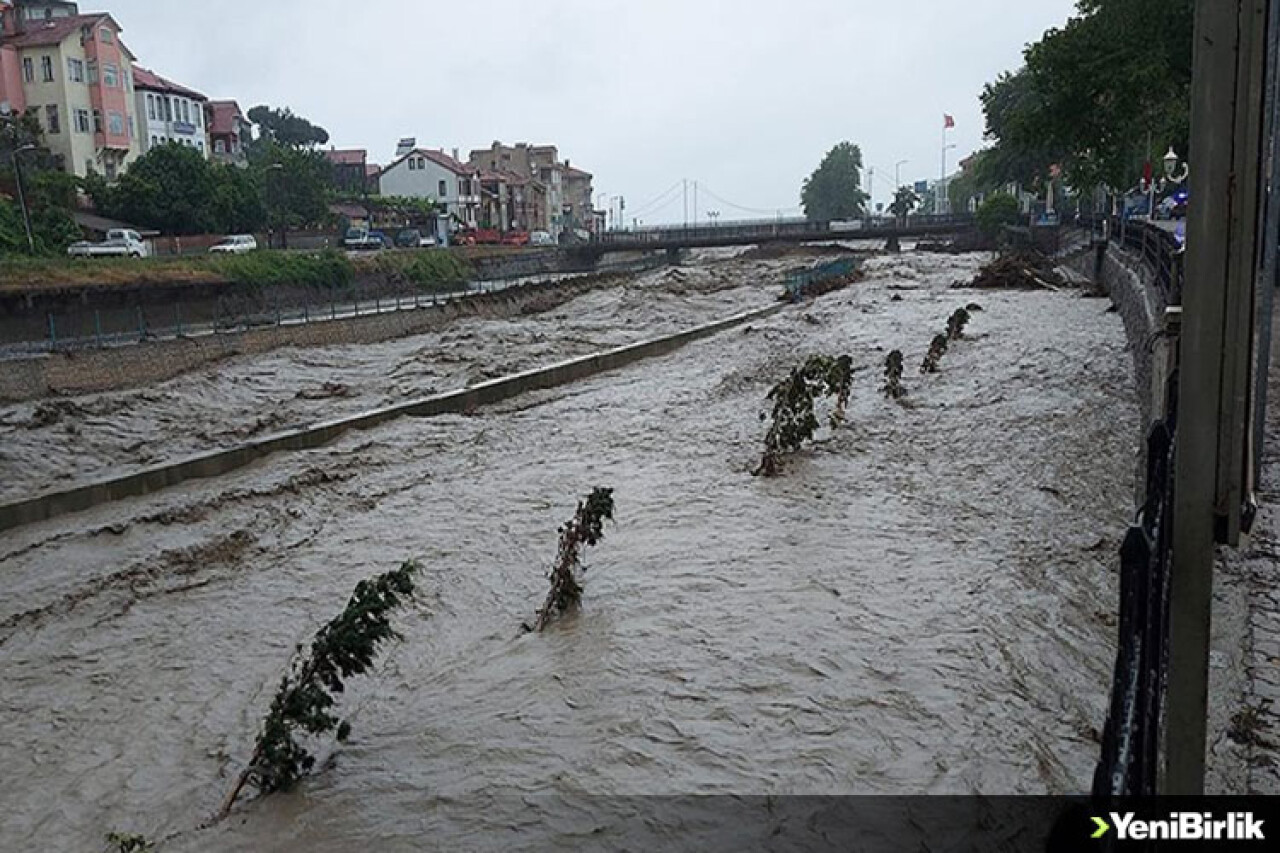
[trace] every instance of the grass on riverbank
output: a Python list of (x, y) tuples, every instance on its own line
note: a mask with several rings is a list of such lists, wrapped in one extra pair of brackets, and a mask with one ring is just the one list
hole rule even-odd
[(71, 258), (0, 258), (0, 294), (29, 293), (36, 291), (164, 285), (201, 285), (238, 284), (265, 287), (295, 285), (323, 288), (345, 287), (360, 277), (386, 277), (415, 284), (427, 290), (452, 288), (470, 279), (475, 271), (469, 261), (448, 251), (383, 252), (352, 258), (339, 251), (330, 249), (319, 252), (290, 252), (262, 251), (241, 255), (205, 255), (190, 257), (133, 259), (127, 258), (75, 259)]

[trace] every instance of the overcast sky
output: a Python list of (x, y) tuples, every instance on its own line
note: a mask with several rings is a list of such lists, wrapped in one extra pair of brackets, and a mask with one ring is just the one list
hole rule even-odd
[(399, 137), (415, 136), (421, 146), (468, 151), (499, 140), (555, 144), (573, 164), (594, 173), (596, 192), (626, 196), (628, 214), (649, 223), (683, 219), (681, 194), (662, 209), (644, 207), (682, 179), (700, 181), (699, 213), (719, 209), (723, 220), (750, 217), (761, 211), (797, 212), (800, 183), (832, 145), (844, 139), (858, 143), (876, 172), (875, 200), (888, 201), (895, 163), (903, 159), (902, 181), (937, 177), (941, 169), (942, 113), (956, 117), (950, 164), (981, 146), (983, 125), (978, 95), (984, 83), (1020, 63), (1023, 46), (1071, 15), (1074, 0), (786, 0), (491, 0), (481, 3), (410, 0), (226, 0), (214, 3), (103, 0), (80, 8), (113, 12), (140, 64), (215, 98), (235, 98), (245, 110), (260, 103), (289, 107), (328, 129), (336, 146), (367, 148), (374, 163), (388, 163)]

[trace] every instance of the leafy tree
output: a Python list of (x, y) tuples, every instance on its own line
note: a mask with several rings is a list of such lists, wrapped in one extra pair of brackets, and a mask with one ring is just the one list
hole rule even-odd
[(0, 116), (0, 185), (11, 200), (4, 202), (0, 218), (0, 251), (22, 253), (29, 251), (21, 208), (14, 163), (18, 161), (22, 179), (22, 196), (26, 200), (35, 252), (39, 254), (59, 253), (70, 243), (80, 238), (80, 231), (72, 216), (76, 203), (75, 179), (61, 171), (61, 158), (52, 154), (44, 145), (43, 134), (34, 109), (19, 115)]
[(268, 218), (265, 200), (259, 174), (230, 165), (216, 165), (212, 166), (215, 180), (214, 207), (215, 217), (219, 223), (218, 230), (228, 232), (254, 232), (266, 226)]
[(896, 218), (905, 219), (920, 203), (920, 198), (911, 187), (903, 186), (897, 189), (894, 199), (888, 209)]
[(1009, 180), (1032, 185), (1047, 178), (1050, 166), (1061, 166), (1070, 185), (1081, 191), (1103, 184), (1120, 189), (1134, 184), (1144, 160), (1156, 160), (1168, 145), (1187, 152), (1195, 0), (1078, 0), (1077, 13), (1061, 29), (1052, 29), (1024, 52), (1025, 66), (1015, 74), (1006, 74), (987, 86), (982, 95), (988, 135), (995, 142), (986, 169), (998, 184)]
[(212, 166), (197, 149), (175, 143), (155, 147), (134, 163), (114, 187), (103, 188), (96, 182), (86, 188), (106, 215), (173, 234), (200, 234), (218, 230), (219, 222), (216, 213), (217, 182)]
[(267, 140), (254, 148), (250, 156), (251, 169), (263, 186), (268, 225), (274, 230), (281, 231), (318, 225), (330, 221), (329, 203), (332, 191), (332, 166), (322, 153), (311, 149), (291, 147)]
[(286, 147), (310, 147), (327, 144), (331, 138), (326, 130), (295, 114), (289, 108), (277, 109), (261, 105), (248, 110), (248, 119), (258, 126), (259, 140), (272, 142)]
[(829, 151), (813, 174), (804, 181), (801, 196), (806, 216), (814, 220), (835, 220), (865, 216), (868, 195), (861, 190), (862, 155), (859, 146), (848, 142), (841, 142)]
[(1017, 224), (1020, 212), (1019, 202), (1012, 196), (1006, 193), (996, 193), (987, 198), (979, 207), (976, 216), (979, 229), (989, 237), (996, 237), (1003, 226)]

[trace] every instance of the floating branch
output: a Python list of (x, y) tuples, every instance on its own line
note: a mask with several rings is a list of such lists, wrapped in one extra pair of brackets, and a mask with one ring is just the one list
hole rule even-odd
[(613, 489), (596, 487), (585, 501), (579, 503), (574, 518), (559, 529), (560, 539), (556, 562), (549, 574), (551, 588), (532, 628), (525, 626), (526, 630), (540, 632), (556, 617), (580, 603), (582, 587), (577, 577), (579, 570), (586, 571), (581, 562), (581, 549), (583, 545), (594, 546), (603, 539), (603, 525), (605, 520), (612, 519), (614, 510)]
[(283, 678), (257, 740), (251, 760), (224, 801), (218, 817), (226, 817), (245, 785), (252, 784), (265, 794), (288, 789), (315, 765), (315, 759), (294, 737), (299, 731), (318, 736), (336, 730), (336, 739), (341, 743), (350, 735), (350, 724), (331, 713), (336, 701), (334, 694), (343, 694), (346, 679), (367, 672), (384, 642), (400, 638), (388, 619), (392, 611), (412, 597), (418, 565), (407, 561), (400, 569), (359, 583), (343, 613), (318, 631), (312, 643), (309, 656), (304, 659), (302, 646), (298, 647), (288, 673)]
[(935, 373), (939, 371), (941, 359), (948, 349), (948, 336), (941, 334), (935, 336), (920, 368), (921, 374)]
[(781, 471), (782, 454), (799, 450), (805, 440), (810, 440), (820, 425), (814, 409), (816, 397), (833, 396), (837, 399), (829, 421), (832, 427), (838, 426), (844, 419), (852, 384), (852, 360), (847, 354), (837, 358), (816, 355), (811, 357), (801, 366), (793, 369), (789, 377), (781, 382), (769, 392), (767, 399), (773, 400), (772, 422), (765, 439), (765, 449), (761, 462), (754, 475), (774, 476)]
[(901, 381), (904, 369), (904, 358), (901, 350), (893, 350), (886, 359), (885, 370), (886, 383), (882, 390), (889, 399), (899, 400), (907, 395), (907, 389), (902, 385)]
[(955, 311), (948, 320), (947, 327), (947, 336), (949, 340), (959, 340), (963, 338), (964, 334), (964, 330), (971, 318), (970, 313), (964, 308), (960, 308)]

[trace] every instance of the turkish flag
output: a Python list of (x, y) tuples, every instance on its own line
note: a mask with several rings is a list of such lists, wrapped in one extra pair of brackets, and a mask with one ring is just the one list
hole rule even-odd
[(948, 114), (944, 114), (944, 129), (950, 129), (955, 127), (955, 121), (953, 117)]

